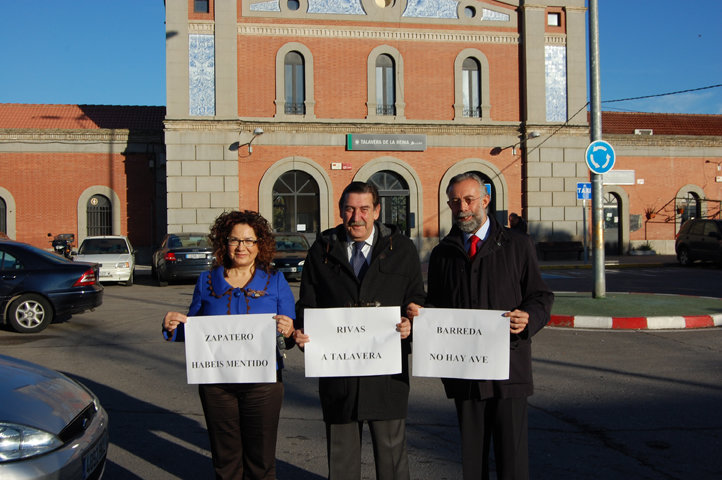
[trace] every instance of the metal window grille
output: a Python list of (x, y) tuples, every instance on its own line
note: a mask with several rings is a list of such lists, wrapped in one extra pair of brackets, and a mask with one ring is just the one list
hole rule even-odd
[(110, 202), (108, 198), (102, 195), (95, 195), (88, 200), (87, 211), (87, 236), (108, 235), (112, 235), (112, 211)]

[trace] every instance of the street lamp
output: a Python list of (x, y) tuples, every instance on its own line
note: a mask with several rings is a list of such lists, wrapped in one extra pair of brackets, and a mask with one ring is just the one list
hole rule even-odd
[(249, 155), (252, 154), (252, 143), (255, 138), (264, 133), (263, 129), (259, 127), (258, 127), (254, 129), (252, 139), (247, 143), (248, 147)]

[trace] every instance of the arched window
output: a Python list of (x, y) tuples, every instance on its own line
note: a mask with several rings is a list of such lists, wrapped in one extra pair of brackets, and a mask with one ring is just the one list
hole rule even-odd
[(490, 86), (490, 71), (488, 59), (479, 49), (467, 48), (459, 52), (454, 61), (454, 119), (459, 122), (474, 123), (491, 121)]
[(7, 205), (4, 199), (0, 196), (0, 232), (7, 234), (8, 233), (7, 216)]
[(394, 59), (389, 55), (384, 54), (377, 56), (375, 69), (376, 81), (376, 111), (377, 115), (396, 115), (396, 104), (395, 71)]
[(284, 61), (284, 77), (285, 107), (285, 113), (293, 115), (303, 115), (306, 113), (305, 106), (305, 67), (303, 55), (296, 51), (292, 51), (286, 54)]
[(96, 194), (89, 199), (86, 210), (87, 214), (87, 236), (110, 235), (113, 233), (112, 226), (112, 209), (110, 200), (105, 195)]
[(462, 70), (462, 84), (463, 106), (463, 117), (481, 117), (481, 98), (480, 75), (480, 66), (478, 61), (474, 58), (468, 57), (463, 61)]
[(406, 235), (410, 235), (410, 230), (413, 225), (410, 217), (409, 204), (409, 189), (407, 184), (403, 178), (394, 172), (388, 171), (381, 171), (376, 173), (369, 178), (368, 182), (376, 187), (379, 193), (381, 206), (380, 221), (383, 223), (397, 225), (402, 232)]
[(292, 170), (281, 175), (273, 186), (273, 227), (275, 231), (318, 233), (320, 228), (319, 205), (319, 191), (318, 184), (308, 173), (298, 170)]

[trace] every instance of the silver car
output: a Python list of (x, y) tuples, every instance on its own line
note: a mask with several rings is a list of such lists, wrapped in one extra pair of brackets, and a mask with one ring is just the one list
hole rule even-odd
[(81, 384), (64, 375), (36, 364), (6, 356), (0, 354), (0, 479), (17, 480), (55, 479), (60, 480), (81, 480), (100, 479), (104, 471), (108, 441), (108, 416), (93, 393)]

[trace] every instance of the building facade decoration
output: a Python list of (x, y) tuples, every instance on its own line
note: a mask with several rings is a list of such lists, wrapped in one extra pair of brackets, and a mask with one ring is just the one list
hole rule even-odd
[(546, 120), (550, 122), (565, 122), (567, 118), (567, 68), (566, 47), (555, 45), (545, 45), (545, 79), (546, 101)]
[(190, 34), (189, 39), (189, 56), (188, 60), (189, 70), (189, 114), (195, 116), (215, 116), (215, 59), (214, 36), (203, 34)]

